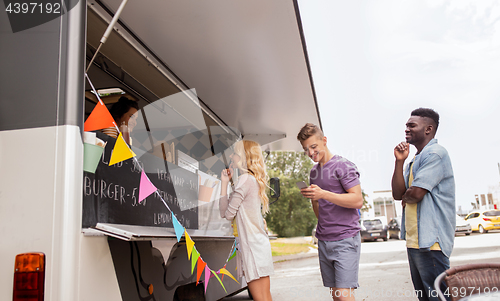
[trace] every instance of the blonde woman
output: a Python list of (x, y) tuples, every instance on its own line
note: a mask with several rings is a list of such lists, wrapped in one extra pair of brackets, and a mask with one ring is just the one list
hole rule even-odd
[[(251, 294), (256, 301), (265, 300), (272, 300), (270, 289), (270, 276), (274, 273), (270, 242), (266, 231), (262, 214), (269, 211), (269, 200), (265, 192), (266, 184), (268, 179), (260, 145), (254, 141), (244, 140), (236, 143), (234, 149), (234, 153), (230, 156), (231, 160), (230, 168), (222, 171), (221, 178), (222, 184), (221, 197), (219, 202), (221, 217), (231, 220), (235, 219), (238, 233), (238, 251), (237, 255), (238, 267), (238, 276), (245, 276)], [(233, 191), (228, 198), (227, 192), (228, 184), (233, 174), (234, 168), (238, 169), (241, 174)]]

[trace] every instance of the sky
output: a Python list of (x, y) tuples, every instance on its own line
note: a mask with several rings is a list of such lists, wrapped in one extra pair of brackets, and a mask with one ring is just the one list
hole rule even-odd
[[(457, 209), (469, 210), (476, 194), (488, 193), (491, 187), (500, 184), (500, 134), (500, 1), (461, 1), (386, 0), (366, 1), (299, 0), (300, 13), (323, 127), (330, 150), (351, 160), (358, 166), (362, 189), (370, 195), (373, 191), (390, 190), (394, 163), (393, 148), (404, 139), (405, 124), (412, 110), (422, 106), (432, 108), (440, 114), (440, 122), (436, 137), (439, 143), (447, 149), (452, 161), (455, 176)], [(415, 155), (416, 149), (412, 146), (408, 161)]]

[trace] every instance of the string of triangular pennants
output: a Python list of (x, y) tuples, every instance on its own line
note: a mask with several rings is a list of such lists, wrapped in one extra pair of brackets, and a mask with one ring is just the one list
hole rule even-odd
[[(224, 266), (216, 271), (210, 268), (201, 255), (187, 231), (185, 227), (183, 227), (156, 188), (147, 176), (143, 169), (141, 172), (141, 177), (139, 187), (139, 197), (138, 202), (140, 203), (151, 194), (156, 193), (160, 198), (165, 206), (171, 213), (172, 221), (178, 243), (184, 234), (185, 237), (188, 259), (191, 260), (191, 274), (193, 274), (195, 266), (197, 267), (196, 285), (198, 285), (202, 274), (204, 273), (204, 286), (206, 294), (208, 283), (210, 278), (215, 277), (227, 293), (222, 281), (224, 274), (239, 283), (231, 273), (226, 269), (227, 263), (236, 256), (236, 245), (234, 243)], [(99, 101), (87, 119), (84, 124), (84, 131), (94, 131), (114, 126), (119, 133), (109, 162), (109, 166), (132, 158), (137, 161), (137, 166), (140, 166), (135, 154), (125, 141), (109, 111), (100, 98), (87, 74), (85, 75)]]

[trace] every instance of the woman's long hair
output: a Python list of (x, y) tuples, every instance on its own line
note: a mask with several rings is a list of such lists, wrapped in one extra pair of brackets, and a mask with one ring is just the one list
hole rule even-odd
[(266, 171), (266, 167), (264, 163), (261, 147), (258, 143), (250, 140), (243, 140), (239, 141), (235, 144), (234, 151), (241, 159), (237, 164), (238, 168), (251, 174), (255, 177), (259, 186), (259, 196), (261, 200), (263, 214), (269, 212), (269, 199), (266, 194), (266, 190), (267, 184), (269, 178)]

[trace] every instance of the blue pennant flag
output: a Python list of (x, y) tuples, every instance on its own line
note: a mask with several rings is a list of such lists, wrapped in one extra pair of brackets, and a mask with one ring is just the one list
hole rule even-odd
[(179, 242), (184, 232), (184, 228), (179, 222), (173, 213), (172, 211), (172, 221), (177, 238), (178, 242)]

